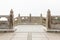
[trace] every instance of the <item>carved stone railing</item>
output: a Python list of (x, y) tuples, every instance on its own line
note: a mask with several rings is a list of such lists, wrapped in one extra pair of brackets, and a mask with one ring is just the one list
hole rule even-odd
[(51, 13), (49, 9), (48, 9), (47, 13), (46, 22), (47, 31), (60, 31), (60, 18), (59, 20), (60, 16), (51, 16), (51, 14), (49, 13)]
[(18, 25), (18, 18), (14, 18), (13, 25), (16, 26)]
[[(7, 24), (5, 25), (9, 27), (7, 28), (6, 26), (5, 28), (10, 30), (11, 29), (15, 28), (13, 27), (15, 26), (23, 24), (34, 24), (37, 25), (35, 24), (43, 25), (48, 29), (59, 29), (60, 31), (60, 16), (51, 16), (51, 14), (49, 13), (51, 13), (49, 9), (48, 9), (47, 13), (47, 17), (46, 18), (42, 17), (42, 13), (40, 16), (31, 16), (31, 14), (28, 16), (20, 16), (20, 15), (19, 13), (18, 17), (14, 18), (13, 10), (11, 8), (10, 15), (0, 15), (0, 18), (3, 17), (7, 18), (7, 21), (1, 21), (0, 24), (0, 28), (1, 30), (3, 25)], [(57, 19), (58, 17), (58, 21)], [(54, 20), (54, 18), (55, 18), (55, 19)], [(7, 22), (8, 23), (6, 23), (6, 22)], [(2, 25), (2, 26), (1, 26), (1, 25)]]
[(13, 17), (14, 19), (13, 15), (14, 16), (13, 14), (13, 10), (11, 8), (10, 15), (0, 15), (0, 19), (2, 17), (4, 17), (8, 20), (6, 21), (0, 21), (0, 31), (14, 31), (13, 22)]
[[(38, 16), (31, 16), (31, 13), (30, 16), (19, 16), (14, 19), (14, 21), (15, 23), (16, 21), (15, 25), (16, 23), (21, 24), (32, 24), (43, 25), (44, 23), (42, 21), (46, 22), (43, 20), (45, 18)], [(15, 21), (16, 18), (18, 20)]]

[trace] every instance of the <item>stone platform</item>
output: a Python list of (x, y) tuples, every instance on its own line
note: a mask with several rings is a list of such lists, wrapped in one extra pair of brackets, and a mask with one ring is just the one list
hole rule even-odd
[(44, 31), (44, 27), (40, 25), (20, 25), (15, 27), (18, 29), (14, 32), (1, 33), (0, 34), (0, 40), (60, 40), (60, 33), (51, 33)]

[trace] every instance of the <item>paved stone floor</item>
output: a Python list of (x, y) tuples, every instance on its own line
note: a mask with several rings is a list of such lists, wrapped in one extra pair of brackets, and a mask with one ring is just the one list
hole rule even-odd
[(0, 33), (0, 40), (60, 40), (60, 33), (47, 33), (45, 29), (46, 29), (46, 28), (40, 25), (18, 25), (20, 26), (16, 26), (16, 30), (17, 29), (15, 32), (5, 33)]

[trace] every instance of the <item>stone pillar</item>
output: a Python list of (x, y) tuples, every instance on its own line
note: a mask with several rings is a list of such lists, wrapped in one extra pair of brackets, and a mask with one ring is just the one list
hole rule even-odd
[(13, 29), (13, 19), (14, 15), (13, 14), (13, 10), (11, 8), (10, 13), (10, 20), (9, 21), (10, 27), (8, 28)]
[(40, 23), (42, 26), (42, 20), (43, 22), (42, 18), (42, 14), (40, 14)]
[(29, 22), (31, 22), (31, 14), (30, 12)]
[(18, 14), (18, 23), (19, 25), (21, 21), (20, 17), (20, 14)]
[(49, 28), (50, 30), (51, 26), (51, 14), (49, 13), (51, 13), (49, 9), (48, 9), (47, 13), (46, 24), (47, 28)]

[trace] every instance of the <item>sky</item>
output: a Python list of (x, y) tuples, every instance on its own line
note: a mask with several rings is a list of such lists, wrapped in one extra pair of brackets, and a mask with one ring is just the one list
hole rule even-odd
[(46, 17), (47, 11), (49, 8), (51, 11), (51, 15), (60, 15), (60, 0), (0, 0), (0, 15), (9, 15), (10, 14), (10, 10), (13, 9), (14, 13), (14, 17), (17, 17), (19, 13), (21, 16), (29, 16), (30, 12), (32, 15), (33, 16), (40, 16), (41, 12), (45, 18)]

